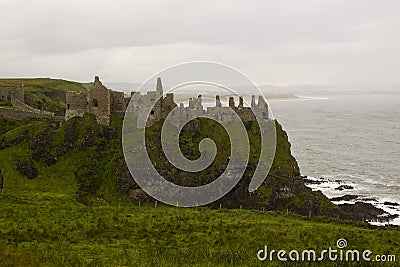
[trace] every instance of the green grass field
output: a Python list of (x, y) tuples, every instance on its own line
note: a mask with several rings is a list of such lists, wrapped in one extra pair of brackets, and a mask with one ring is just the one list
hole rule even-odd
[[(35, 266), (39, 265), (54, 266), (220, 266), (282, 266), (278, 260), (260, 262), (256, 256), (257, 251), (267, 245), (272, 249), (298, 250), (311, 249), (318, 251), (331, 247), (335, 248), (337, 239), (346, 238), (349, 246), (345, 249), (372, 250), (374, 255), (391, 254), (400, 255), (400, 229), (380, 228), (348, 222), (341, 222), (330, 219), (301, 217), (297, 215), (272, 212), (241, 210), (212, 210), (204, 208), (182, 208), (151, 204), (141, 205), (137, 204), (89, 207), (82, 205), (45, 205), (4, 203), (6, 196), (0, 201), (0, 266)], [(331, 263), (327, 261), (322, 266), (377, 266), (376, 262), (369, 264), (362, 262), (353, 265), (346, 262)], [(284, 266), (320, 266), (322, 263), (288, 262)], [(379, 266), (398, 266), (392, 263)]]

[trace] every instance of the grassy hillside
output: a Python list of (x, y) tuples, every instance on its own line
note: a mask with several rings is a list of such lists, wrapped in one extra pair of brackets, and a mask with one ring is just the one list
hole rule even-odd
[(82, 205), (74, 205), (68, 203), (26, 204), (0, 204), (0, 265), (25, 266), (152, 266), (398, 266), (392, 263), (378, 265), (375, 261), (370, 264), (363, 262), (356, 264), (345, 262), (332, 263), (327, 260), (322, 263), (309, 264), (302, 262), (296, 264), (292, 262), (282, 263), (277, 260), (260, 262), (256, 257), (257, 251), (267, 245), (271, 249), (299, 250), (313, 249), (318, 252), (329, 247), (336, 249), (336, 240), (344, 237), (348, 243), (347, 249), (356, 249), (360, 251), (368, 249), (373, 252), (371, 258), (377, 255), (400, 255), (400, 229), (382, 229), (369, 226), (315, 218), (310, 219), (291, 214), (287, 215), (283, 213), (242, 210), (220, 210), (176, 208), (159, 205), (111, 206), (89, 207)]
[[(39, 121), (27, 121), (23, 122), (3, 119), (2, 127), (6, 128), (0, 142), (0, 167), (4, 182), (3, 201), (11, 203), (37, 204), (44, 203), (65, 203), (76, 204), (83, 203), (89, 205), (120, 203), (130, 201), (119, 192), (115, 183), (116, 159), (121, 159), (120, 136), (119, 132), (114, 127), (104, 127), (97, 124), (94, 117), (89, 115), (84, 118), (78, 118), (65, 122), (61, 128), (54, 128), (54, 123)], [(116, 128), (120, 127), (122, 118), (115, 121)], [(14, 128), (10, 130), (10, 122), (15, 122)]]
[(43, 109), (54, 112), (58, 115), (64, 115), (65, 111), (65, 93), (68, 91), (74, 91), (78, 92), (85, 91), (90, 87), (90, 83), (80, 83), (76, 82), (57, 79), (44, 78), (26, 79), (19, 79), (0, 79), (0, 87), (13, 87), (17, 85), (21, 85), (22, 81), (23, 80), (25, 92), (25, 102), (31, 106), (39, 109)]

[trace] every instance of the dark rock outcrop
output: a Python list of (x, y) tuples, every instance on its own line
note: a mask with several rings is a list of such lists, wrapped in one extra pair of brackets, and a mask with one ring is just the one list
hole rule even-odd
[(350, 190), (354, 189), (354, 187), (350, 185), (341, 185), (338, 187), (334, 189), (336, 190), (340, 190), (338, 191), (346, 190)]
[(339, 205), (340, 209), (344, 212), (345, 212), (344, 218), (349, 219), (361, 221), (367, 220), (368, 221), (378, 221), (385, 222), (389, 220), (393, 219), (397, 217), (397, 215), (391, 215), (387, 213), (383, 210), (375, 207), (372, 204), (368, 203), (361, 202), (357, 202), (354, 204), (343, 204)]
[(27, 157), (25, 157), (18, 159), (18, 160), (16, 168), (21, 174), (25, 176), (29, 179), (32, 179), (36, 177), (38, 173), (38, 171), (32, 159)]
[(329, 200), (333, 201), (349, 201), (357, 199), (359, 197), (356, 195), (343, 195), (345, 196), (338, 197), (334, 197)]
[(307, 184), (319, 184), (317, 185), (321, 184), (326, 183), (329, 181), (321, 180), (314, 180), (304, 177), (303, 178), (303, 179), (306, 185)]
[(400, 204), (395, 202), (390, 202), (386, 201), (385, 200), (384, 205), (391, 206), (400, 206)]

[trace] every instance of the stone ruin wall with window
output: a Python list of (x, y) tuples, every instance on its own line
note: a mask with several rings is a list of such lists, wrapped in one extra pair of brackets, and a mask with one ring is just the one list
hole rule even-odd
[(98, 123), (104, 125), (108, 125), (110, 121), (110, 117), (113, 115), (123, 115), (126, 109), (127, 103), (128, 102), (125, 98), (123, 92), (112, 91), (102, 84), (97, 75), (93, 84), (89, 89), (88, 92), (66, 92), (66, 107), (65, 120), (68, 120), (74, 117), (80, 117), (87, 113), (91, 113), (95, 115)]
[(0, 99), (1, 101), (5, 101), (12, 102), (17, 100), (23, 102), (24, 102), (24, 90), (23, 85), (19, 86), (15, 86), (14, 88), (0, 88)]

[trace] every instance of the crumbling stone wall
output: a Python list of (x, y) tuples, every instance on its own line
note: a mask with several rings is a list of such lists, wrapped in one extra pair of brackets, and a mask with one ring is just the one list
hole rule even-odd
[(110, 105), (111, 115), (124, 115), (126, 108), (126, 103), (125, 99), (124, 94), (123, 92), (118, 92), (110, 90), (111, 94), (111, 103)]
[(243, 102), (243, 98), (239, 96), (239, 103), (236, 107), (235, 102), (233, 97), (229, 97), (229, 107), (222, 107), (219, 96), (216, 96), (216, 103), (214, 107), (207, 107), (206, 112), (203, 108), (201, 96), (200, 94), (197, 98), (189, 98), (189, 107), (184, 107), (183, 103), (181, 103), (178, 109), (173, 110), (170, 116), (171, 122), (175, 125), (179, 127), (181, 122), (188, 118), (193, 117), (198, 117), (203, 115), (207, 115), (220, 121), (225, 122), (236, 120), (237, 117), (229, 110), (233, 109), (242, 121), (256, 121), (256, 113), (260, 118), (262, 120), (268, 120), (268, 106), (263, 97), (259, 96), (259, 101), (256, 105), (255, 101), (255, 97), (253, 95), (252, 108), (248, 107), (244, 107)]
[(55, 118), (54, 115), (45, 113), (37, 113), (26, 111), (15, 109), (0, 107), (0, 116), (2, 116), (6, 118), (18, 119), (18, 120), (26, 118)]
[(173, 93), (168, 93), (161, 101), (161, 111), (159, 115), (159, 119), (166, 118), (168, 115), (177, 105), (174, 101), (174, 97)]
[(11, 95), (10, 88), (0, 88), (0, 100), (5, 101), (11, 101)]
[(54, 116), (54, 114), (55, 113), (44, 110), (37, 109), (30, 106), (26, 104), (18, 99), (12, 99), (12, 101), (11, 102), (14, 107), (18, 108), (23, 111), (29, 112), (37, 114), (43, 114), (45, 117), (50, 116)]
[(80, 117), (84, 115), (87, 111), (87, 94), (84, 92), (67, 92), (66, 95), (66, 107), (65, 120), (68, 120), (74, 117), (80, 116), (78, 117)]
[[(138, 115), (139, 119), (147, 118), (147, 121), (142, 121), (138, 120), (138, 124), (145, 124), (149, 126), (158, 120), (166, 117), (172, 110), (176, 105), (173, 98), (173, 94), (168, 94), (163, 98), (163, 88), (162, 83), (160, 78), (157, 79), (156, 91), (152, 91), (148, 92), (147, 91), (145, 95), (141, 95), (140, 92), (131, 92), (131, 103), (127, 112), (133, 113)], [(151, 107), (153, 107), (149, 115), (143, 113)], [(159, 99), (156, 103), (156, 101), (159, 97)]]
[(25, 103), (24, 94), (24, 89), (23, 84), (22, 86), (18, 86), (13, 89), (11, 95), (12, 93), (11, 98), (11, 100), (17, 100), (22, 102)]
[(23, 86), (16, 86), (13, 88), (0, 88), (0, 100), (4, 101), (8, 101), (10, 102), (14, 100), (20, 100), (18, 101), (24, 102), (24, 90)]
[(0, 88), (0, 100), (9, 101), (13, 107), (17, 108), (15, 109), (5, 108), (1, 108), (0, 113), (1, 116), (8, 118), (20, 119), (32, 117), (39, 118), (54, 118), (54, 113), (48, 111), (37, 109), (25, 104), (24, 99), (24, 88), (23, 84), (20, 86), (16, 86), (13, 88)]

